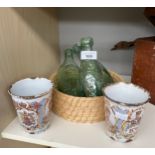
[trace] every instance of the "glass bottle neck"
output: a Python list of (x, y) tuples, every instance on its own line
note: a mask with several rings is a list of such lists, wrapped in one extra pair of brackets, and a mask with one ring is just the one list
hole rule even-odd
[(83, 46), (81, 47), (82, 51), (92, 51), (93, 50), (92, 46), (88, 45)]
[(67, 65), (70, 64), (75, 64), (74, 60), (72, 55), (65, 55), (65, 59), (63, 64)]

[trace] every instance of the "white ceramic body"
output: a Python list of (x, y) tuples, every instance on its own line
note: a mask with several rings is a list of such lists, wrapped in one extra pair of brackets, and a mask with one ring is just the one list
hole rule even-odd
[[(121, 88), (118, 87), (118, 90), (112, 86), (114, 85), (109, 86), (108, 85), (109, 89), (106, 93), (106, 89), (104, 89), (105, 97), (105, 130), (108, 136), (117, 141), (122, 142), (128, 142), (133, 140), (134, 139), (139, 127), (144, 111), (144, 107), (145, 105), (148, 101), (149, 97), (149, 93), (139, 87), (138, 86), (138, 90), (136, 85), (129, 85), (133, 87), (129, 87), (128, 88), (129, 84), (124, 84), (126, 85), (121, 84), (120, 87), (124, 86), (123, 90), (127, 92), (120, 92)], [(116, 91), (112, 90), (116, 89)], [(133, 102), (136, 101), (136, 103)]]
[[(26, 83), (23, 79), (21, 83), (16, 84), (17, 82), (10, 88), (9, 92), (12, 98), (17, 114), (19, 121), (20, 124), (24, 127), (25, 131), (26, 131), (33, 134), (36, 133), (38, 133), (45, 130), (50, 124), (50, 113), (51, 105), (52, 89), (52, 85), (50, 85), (50, 81), (48, 81), (49, 83), (49, 87), (45, 88), (44, 84), (44, 82), (42, 86), (39, 86), (39, 79), (35, 86), (34, 79), (31, 81), (33, 84), (30, 83), (30, 87), (29, 85), (28, 87), (24, 85), (29, 83)], [(37, 91), (38, 87), (41, 90)], [(44, 87), (44, 89), (43, 89), (39, 87)], [(29, 94), (31, 96), (26, 96)], [(34, 91), (32, 90), (34, 87)], [(22, 86), (19, 85), (22, 84)], [(23, 92), (20, 92), (22, 91), (23, 89)], [(20, 90), (19, 92), (18, 89)], [(36, 95), (35, 93), (36, 91)]]

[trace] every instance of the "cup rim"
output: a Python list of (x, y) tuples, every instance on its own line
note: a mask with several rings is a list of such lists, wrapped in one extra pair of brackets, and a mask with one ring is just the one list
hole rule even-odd
[[(105, 97), (112, 101), (113, 102), (119, 104), (120, 105), (133, 107), (131, 106), (140, 106), (145, 104), (149, 102), (150, 98), (150, 93), (145, 89), (140, 86), (137, 85), (130, 82), (118, 82), (116, 83), (110, 84), (102, 89), (103, 92)], [(106, 96), (105, 90), (108, 86), (109, 87), (119, 84), (119, 83), (123, 83), (129, 85), (131, 84), (139, 88), (144, 90), (144, 92), (148, 93), (148, 99), (147, 100), (143, 102), (139, 102), (135, 104), (131, 103), (129, 103), (117, 101), (111, 98), (107, 95)]]
[(27, 96), (17, 95), (11, 92), (11, 89), (15, 83), (25, 79), (31, 79), (42, 78), (44, 77), (27, 77), (29, 78), (25, 78), (17, 81), (10, 85), (8, 91), (9, 95), (14, 96), (18, 98), (29, 100), (39, 98), (46, 95), (52, 90), (53, 86), (53, 85), (52, 81), (46, 78), (43, 79), (49, 80), (51, 84), (52, 84), (50, 89), (47, 91), (43, 93), (41, 93), (37, 95), (33, 95)]

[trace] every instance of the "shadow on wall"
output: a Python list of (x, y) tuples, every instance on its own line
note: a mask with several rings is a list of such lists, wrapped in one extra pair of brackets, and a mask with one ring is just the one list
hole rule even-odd
[[(66, 20), (70, 21), (74, 21), (74, 20), (78, 22), (79, 21), (98, 21), (115, 22), (134, 22), (138, 23), (137, 22), (142, 20), (141, 18), (141, 14), (143, 14), (144, 10), (144, 8), (61, 8), (63, 9), (59, 9), (59, 15), (62, 21), (65, 20), (66, 22)], [(65, 14), (62, 13), (65, 11)], [(129, 13), (130, 11), (130, 15)], [(66, 17), (67, 15), (67, 19)], [(140, 18), (137, 18), (138, 17)]]
[[(56, 33), (54, 32), (58, 30), (57, 24), (51, 24), (54, 20), (54, 23), (57, 21), (56, 9), (52, 8), (12, 8), (14, 11), (16, 13), (22, 18), (25, 23), (26, 24), (33, 29), (33, 31), (37, 33), (37, 34), (49, 47), (54, 48), (52, 47), (57, 48), (57, 44), (58, 38), (55, 38), (55, 35), (51, 35)], [(49, 24), (47, 24), (47, 17), (49, 20)], [(49, 33), (47, 33), (48, 29), (50, 29)]]

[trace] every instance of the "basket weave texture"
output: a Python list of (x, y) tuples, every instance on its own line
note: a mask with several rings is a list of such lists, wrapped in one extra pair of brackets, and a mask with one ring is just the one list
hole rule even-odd
[[(103, 96), (95, 97), (77, 97), (65, 94), (55, 89), (53, 89), (53, 94), (52, 101), (53, 105), (52, 107), (52, 111), (59, 116), (65, 118), (63, 119), (69, 120), (74, 122), (85, 123), (92, 123), (99, 122), (104, 120), (104, 98)], [(115, 82), (117, 82), (124, 81), (124, 80), (121, 76), (116, 73), (112, 71), (109, 71)], [(52, 74), (50, 78), (53, 82), (54, 81), (56, 74)]]

